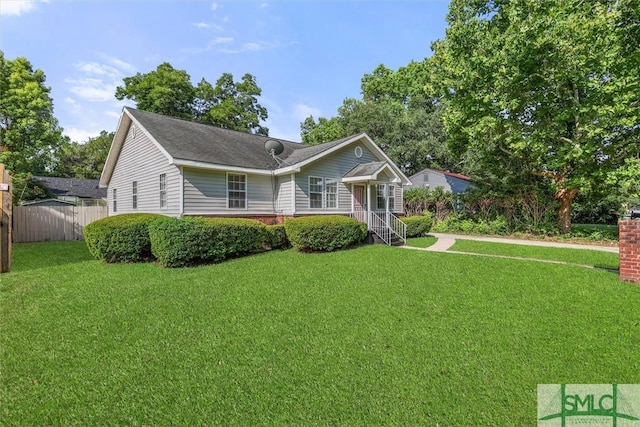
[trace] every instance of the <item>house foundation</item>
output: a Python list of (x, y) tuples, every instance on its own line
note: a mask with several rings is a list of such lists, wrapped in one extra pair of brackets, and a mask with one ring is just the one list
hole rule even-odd
[(620, 272), (619, 276), (621, 281), (629, 282), (637, 284), (640, 284), (640, 218), (622, 219), (618, 222), (619, 227), (619, 258)]

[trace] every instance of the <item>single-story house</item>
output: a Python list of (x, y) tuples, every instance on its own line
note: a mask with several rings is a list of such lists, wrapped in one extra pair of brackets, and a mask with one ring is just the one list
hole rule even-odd
[(413, 188), (422, 188), (424, 187), (432, 189), (439, 187), (443, 187), (443, 190), (450, 191), (454, 194), (462, 193), (474, 186), (470, 178), (464, 175), (447, 171), (443, 171), (434, 169), (427, 168), (409, 177), (411, 184), (407, 184), (403, 185), (403, 190), (407, 190)]
[[(106, 189), (99, 187), (99, 179), (85, 179), (67, 178), (51, 177), (35, 176), (32, 178), (51, 191), (57, 200), (68, 202), (80, 206), (88, 206), (103, 205), (106, 201), (107, 193)], [(51, 205), (51, 203), (37, 203), (41, 205)]]
[(100, 180), (100, 186), (108, 188), (107, 197), (110, 215), (135, 212), (153, 212), (175, 217), (191, 215), (257, 218), (267, 223), (281, 223), (285, 218), (304, 215), (335, 214), (350, 215), (369, 224), (370, 228), (393, 230), (398, 221), (394, 215), (403, 213), (402, 186), (410, 184), (409, 180), (387, 155), (364, 133), (314, 146), (225, 129), (126, 107), (122, 113)]

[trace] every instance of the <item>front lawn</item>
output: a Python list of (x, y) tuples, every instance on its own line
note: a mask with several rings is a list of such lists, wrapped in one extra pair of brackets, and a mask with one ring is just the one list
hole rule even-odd
[(600, 268), (619, 269), (619, 255), (616, 253), (585, 249), (572, 249), (549, 247), (499, 243), (457, 239), (455, 243), (449, 250), (454, 251), (507, 256), (546, 260), (550, 260), (590, 266)]
[(564, 265), (407, 250), (377, 244), (329, 254), (302, 254), (291, 251), (274, 251), (213, 265), (184, 269), (164, 269), (151, 264), (107, 265), (91, 259), (82, 242), (14, 244), (13, 271), (0, 277), (0, 360), (1, 364), (0, 425), (442, 425), (535, 425), (537, 383), (640, 383), (640, 323), (636, 308), (640, 305), (640, 286), (622, 283), (609, 271)]

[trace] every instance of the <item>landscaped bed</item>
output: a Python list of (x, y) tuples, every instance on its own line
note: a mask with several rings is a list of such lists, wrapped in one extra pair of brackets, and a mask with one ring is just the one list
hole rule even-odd
[(92, 259), (83, 242), (14, 244), (13, 270), (0, 277), (0, 345), (2, 369), (0, 425), (301, 425), (535, 425), (537, 383), (640, 383), (639, 286), (619, 282), (616, 273), (583, 267), (398, 249), (379, 244), (319, 255), (277, 250), (217, 264), (192, 268), (163, 269), (151, 264), (106, 264)]

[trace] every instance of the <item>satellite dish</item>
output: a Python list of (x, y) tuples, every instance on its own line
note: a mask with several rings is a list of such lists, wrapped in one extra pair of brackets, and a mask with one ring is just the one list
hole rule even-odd
[(270, 155), (275, 156), (280, 155), (284, 150), (284, 146), (281, 142), (274, 139), (270, 139), (265, 142), (265, 149)]

